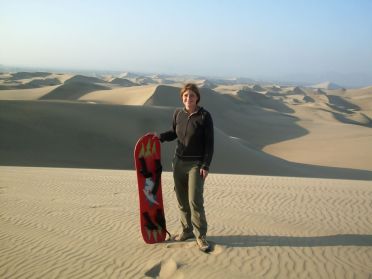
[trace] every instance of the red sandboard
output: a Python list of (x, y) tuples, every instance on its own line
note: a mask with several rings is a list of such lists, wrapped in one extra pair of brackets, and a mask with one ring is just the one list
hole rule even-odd
[(166, 239), (166, 227), (165, 223), (163, 203), (161, 181), (161, 170), (159, 174), (159, 169), (161, 169), (160, 161), (161, 157), (161, 152), (159, 139), (154, 137), (154, 134), (149, 133), (140, 138), (137, 142), (135, 147), (134, 154), (135, 166), (137, 175), (140, 209), (140, 217), (141, 231), (144, 241), (149, 244), (161, 242)]

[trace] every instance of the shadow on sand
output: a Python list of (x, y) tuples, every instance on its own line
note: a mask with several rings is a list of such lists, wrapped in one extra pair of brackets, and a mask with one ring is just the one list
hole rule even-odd
[(304, 237), (278, 236), (252, 236), (246, 235), (240, 236), (236, 235), (226, 236), (209, 236), (208, 238), (211, 242), (222, 245), (225, 245), (229, 247), (254, 247), (265, 246), (272, 247), (277, 246), (284, 247), (282, 246), (293, 247), (314, 247), (337, 246), (372, 246), (372, 235), (346, 234), (341, 234), (337, 235)]
[[(174, 111), (172, 107), (135, 106), (91, 104), (61, 101), (0, 101), (0, 165), (9, 166), (56, 167), (71, 168), (112, 169), (134, 170), (133, 149), (138, 137), (150, 131), (164, 131), (168, 129)], [(230, 104), (235, 110), (220, 114), (216, 112), (215, 153), (212, 165), (212, 173), (301, 177), (364, 180), (372, 180), (372, 171), (312, 165), (290, 162), (263, 152), (260, 148), (265, 145), (305, 135), (307, 131), (296, 124), (297, 118), (283, 113), (265, 112), (259, 107), (249, 107)], [(163, 170), (172, 171), (171, 162), (173, 157), (175, 142), (162, 145), (162, 158)], [(222, 110), (221, 103), (228, 102), (228, 98), (218, 101), (221, 96), (212, 99), (211, 108)], [(243, 119), (243, 115), (247, 121), (240, 120), (238, 125), (234, 125), (234, 119)], [(242, 137), (249, 131), (249, 141)], [(257, 121), (248, 121), (250, 118)], [(225, 130), (218, 129), (223, 126)]]

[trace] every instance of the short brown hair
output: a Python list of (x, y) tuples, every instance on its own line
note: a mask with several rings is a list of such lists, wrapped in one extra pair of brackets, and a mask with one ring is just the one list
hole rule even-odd
[(196, 103), (198, 104), (200, 100), (200, 93), (198, 88), (196, 84), (191, 83), (187, 83), (187, 84), (183, 86), (180, 92), (180, 96), (182, 99), (183, 94), (188, 90), (192, 91), (193, 92), (197, 95), (197, 101)]

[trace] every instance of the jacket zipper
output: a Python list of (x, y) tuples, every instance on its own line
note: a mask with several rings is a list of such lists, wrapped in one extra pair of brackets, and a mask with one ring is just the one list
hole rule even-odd
[(191, 116), (192, 115), (188, 116), (187, 124), (186, 124), (184, 136), (184, 142), (185, 144), (185, 140), (186, 136), (189, 123)]
[(198, 113), (200, 109), (198, 110), (197, 111), (192, 113), (193, 114), (188, 115), (188, 118), (187, 123), (185, 129), (184, 138), (184, 142), (185, 144), (185, 140), (188, 128), (189, 123), (192, 116)]

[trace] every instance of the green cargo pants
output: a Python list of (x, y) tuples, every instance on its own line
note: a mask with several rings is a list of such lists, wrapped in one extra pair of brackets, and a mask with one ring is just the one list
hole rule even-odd
[(207, 230), (207, 223), (205, 214), (203, 193), (204, 187), (204, 180), (200, 174), (200, 167), (198, 166), (198, 162), (192, 161), (184, 161), (176, 157), (173, 159), (173, 174), (175, 185), (175, 192), (177, 197), (178, 205), (180, 212), (180, 219), (183, 232), (189, 233), (194, 231), (195, 237), (206, 236)]

